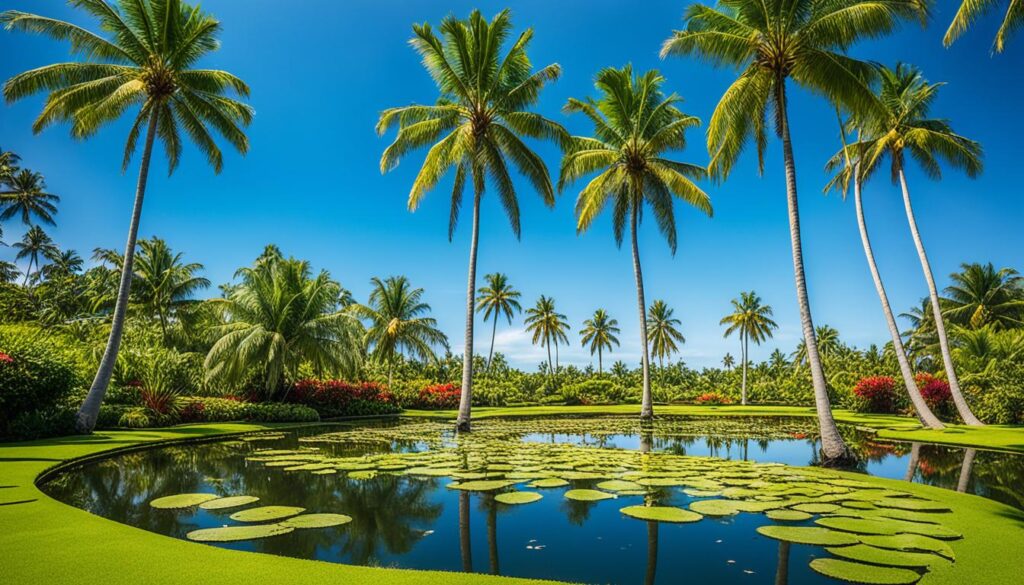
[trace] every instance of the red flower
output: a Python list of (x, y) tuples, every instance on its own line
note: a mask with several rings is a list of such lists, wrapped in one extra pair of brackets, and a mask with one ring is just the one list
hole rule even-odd
[(923, 397), (928, 404), (930, 408), (940, 410), (948, 405), (951, 398), (951, 391), (948, 381), (936, 377), (928, 373), (920, 373), (915, 376), (915, 380)]
[(0, 352), (0, 364), (5, 364), (14, 363), (14, 358), (13, 358), (9, 355), (3, 352)]
[(732, 401), (727, 397), (716, 392), (706, 392), (696, 397), (695, 401), (699, 404), (728, 404)]
[(894, 378), (887, 376), (869, 376), (861, 379), (853, 389), (853, 393), (866, 401), (871, 412), (890, 413), (895, 410), (896, 395)]
[(453, 409), (457, 407), (459, 403), (461, 395), (461, 389), (458, 385), (450, 384), (437, 384), (425, 387), (420, 391), (415, 404), (416, 408), (429, 409)]

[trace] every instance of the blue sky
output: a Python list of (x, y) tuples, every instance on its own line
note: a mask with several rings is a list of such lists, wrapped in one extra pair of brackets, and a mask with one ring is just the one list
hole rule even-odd
[[(205, 266), (214, 283), (226, 282), (269, 242), (328, 271), (363, 300), (371, 277), (404, 274), (421, 287), (454, 351), (461, 351), (469, 232), (466, 222), (450, 244), (447, 239), (447, 182), (414, 213), (406, 211), (406, 196), (422, 155), (413, 155), (386, 177), (378, 171), (379, 156), (389, 139), (376, 137), (373, 126), (382, 108), (435, 99), (434, 85), (407, 44), (413, 22), (437, 22), (448, 13), (464, 16), (477, 6), (489, 15), (511, 6), (517, 29), (535, 28), (531, 56), (536, 66), (560, 62), (564, 76), (545, 91), (536, 110), (566, 124), (574, 134), (590, 131), (585, 122), (560, 114), (566, 99), (593, 94), (592, 77), (602, 67), (631, 63), (638, 69), (660, 68), (670, 90), (685, 97), (684, 110), (706, 121), (734, 74), (685, 59), (659, 60), (658, 46), (680, 23), (686, 2), (659, 0), (465, 1), (206, 0), (202, 5), (224, 22), (223, 47), (203, 65), (229, 70), (249, 82), (256, 111), (249, 156), (227, 155), (224, 172), (216, 176), (195, 151), (186, 150), (180, 169), (169, 179), (162, 159), (154, 159), (140, 235), (157, 235)], [(1024, 36), (1012, 40), (1006, 53), (991, 57), (989, 47), (1001, 13), (988, 18), (949, 50), (940, 41), (956, 5), (944, 0), (934, 10), (930, 27), (907, 26), (891, 37), (857, 46), (851, 54), (891, 64), (901, 60), (919, 65), (930, 80), (947, 82), (932, 112), (984, 146), (986, 169), (976, 181), (950, 171), (940, 184), (911, 169), (908, 177), (919, 221), (941, 287), (961, 262), (980, 261), (1021, 268), (1022, 262), (1020, 151), (1013, 143), (1024, 131), (1019, 105), (1024, 92)], [(715, 219), (678, 207), (679, 249), (674, 258), (653, 224), (643, 225), (640, 243), (649, 301), (662, 298), (675, 308), (687, 340), (680, 355), (689, 365), (717, 365), (726, 351), (738, 356), (738, 340), (724, 339), (718, 321), (741, 290), (755, 289), (775, 310), (780, 327), (774, 339), (751, 353), (758, 360), (778, 346), (790, 352), (799, 338), (779, 145), (771, 142), (764, 176), (757, 176), (755, 157), (745, 155), (726, 184), (705, 184), (715, 206)], [(574, 191), (564, 192), (553, 211), (521, 180), (522, 240), (515, 240), (494, 199), (484, 199), (478, 273), (505, 271), (530, 305), (541, 294), (551, 295), (572, 323), (574, 347), (561, 350), (564, 362), (587, 364), (590, 356), (576, 344), (580, 323), (598, 307), (605, 307), (622, 325), (620, 357), (634, 363), (639, 356), (638, 320), (629, 251), (616, 249), (607, 216), (582, 237), (575, 234)], [(853, 344), (883, 343), (888, 337), (861, 249), (851, 202), (821, 195), (824, 162), (839, 146), (834, 111), (821, 99), (794, 89), (790, 111), (798, 172), (808, 283), (816, 324), (830, 324)], [(0, 107), (0, 146), (21, 153), (25, 165), (45, 173), (51, 191), (63, 196), (54, 240), (87, 256), (95, 246), (123, 248), (137, 166), (122, 176), (119, 165), (127, 124), (114, 124), (86, 143), (73, 141), (62, 127), (34, 136), (29, 128), (43, 101), (42, 97)], [(897, 189), (878, 178), (865, 191), (869, 226), (894, 307), (905, 311), (926, 293)], [(0, 33), (0, 78), (67, 58), (67, 46), (47, 39)], [(498, 346), (517, 366), (534, 367), (544, 352), (530, 346), (519, 317), (511, 328), (500, 324)], [(89, 23), (58, 0), (8, 0), (4, 6)], [(690, 148), (675, 159), (705, 164), (703, 129), (690, 134)], [(558, 166), (558, 150), (544, 143), (536, 147), (553, 170)], [(490, 327), (478, 321), (478, 348), (489, 342)], [(6, 242), (21, 237), (20, 225), (4, 225)], [(11, 260), (14, 251), (0, 247), (0, 258)]]

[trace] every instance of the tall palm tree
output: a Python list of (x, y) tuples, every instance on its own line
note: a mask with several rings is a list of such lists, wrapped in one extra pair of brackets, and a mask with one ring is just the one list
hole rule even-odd
[(41, 174), (25, 169), (20, 169), (17, 173), (12, 175), (0, 188), (0, 221), (7, 221), (19, 215), (24, 225), (30, 225), (33, 217), (46, 224), (55, 225), (53, 215), (57, 213), (56, 203), (60, 201), (60, 196), (46, 192), (45, 180)]
[[(843, 347), (840, 338), (839, 332), (834, 328), (826, 324), (816, 327), (815, 332), (815, 336), (820, 357), (827, 359), (836, 357), (840, 354)], [(802, 340), (798, 344), (797, 348), (793, 355), (793, 365), (798, 368), (809, 365), (809, 360), (806, 342)]]
[(449, 240), (453, 237), (467, 181), (472, 186), (472, 221), (466, 301), (465, 349), (463, 359), (462, 392), (456, 425), (460, 430), (469, 431), (471, 410), (474, 307), (480, 204), (489, 178), (517, 238), (520, 234), (520, 214), (516, 191), (509, 169), (509, 161), (530, 182), (548, 206), (554, 206), (554, 193), (547, 166), (523, 141), (521, 137), (565, 139), (565, 131), (557, 124), (527, 109), (535, 104), (543, 87), (560, 76), (561, 68), (556, 63), (534, 71), (526, 52), (534, 31), (528, 28), (513, 42), (504, 56), (499, 55), (512, 30), (510, 12), (504, 9), (489, 22), (476, 10), (465, 21), (449, 16), (442, 21), (439, 38), (429, 24), (414, 25), (410, 44), (422, 56), (423, 64), (436, 83), (440, 94), (436, 105), (411, 105), (384, 110), (376, 127), (381, 135), (397, 124), (399, 130), (394, 142), (383, 153), (380, 166), (383, 173), (393, 169), (407, 152), (431, 145), (409, 194), (408, 206), (413, 212), (444, 175), (454, 172), (449, 224)]
[(220, 23), (215, 18), (179, 0), (77, 0), (73, 5), (98, 20), (103, 36), (71, 23), (18, 11), (0, 13), (0, 21), (7, 29), (35, 33), (70, 42), (73, 53), (82, 55), (82, 61), (53, 64), (28, 71), (10, 78), (2, 88), (9, 103), (40, 92), (48, 92), (46, 105), (32, 128), (38, 132), (58, 122), (70, 122), (73, 137), (88, 138), (105, 125), (119, 119), (126, 111), (137, 108), (128, 135), (121, 167), (127, 169), (143, 129), (146, 133), (112, 325), (107, 345), (91, 388), (78, 414), (77, 426), (83, 433), (92, 431), (116, 362), (128, 306), (138, 229), (154, 141), (159, 137), (167, 154), (171, 173), (176, 168), (182, 149), (182, 129), (218, 173), (222, 168), (222, 153), (211, 133), (211, 128), (241, 153), (248, 151), (248, 141), (242, 129), (252, 121), (252, 108), (228, 96), (229, 91), (246, 97), (250, 89), (238, 78), (224, 71), (192, 68), (202, 58), (219, 48)]
[(33, 266), (38, 268), (40, 255), (44, 257), (59, 252), (57, 247), (52, 240), (37, 224), (25, 232), (21, 240), (12, 246), (18, 250), (16, 257), (17, 260), (28, 258), (30, 262), (26, 268), (23, 286), (27, 286), (32, 272)]
[(782, 143), (795, 282), (803, 336), (807, 346), (825, 463), (842, 463), (851, 457), (831, 413), (826, 381), (817, 347), (805, 279), (797, 195), (796, 174), (788, 115), (787, 81), (791, 79), (798, 84), (855, 113), (879, 108), (867, 82), (873, 75), (872, 65), (846, 56), (844, 51), (861, 39), (880, 36), (893, 31), (903, 19), (925, 18), (925, 5), (916, 0), (790, 0), (719, 0), (715, 7), (698, 4), (690, 5), (685, 16), (686, 28), (675, 32), (663, 45), (661, 55), (695, 55), (719, 66), (734, 67), (743, 71), (718, 103), (710, 121), (707, 142), (711, 154), (710, 173), (722, 179), (727, 177), (747, 142), (753, 141), (757, 148), (759, 168), (763, 170), (767, 141), (766, 120), (770, 105), (775, 114), (775, 131)]
[(768, 364), (770, 369), (776, 374), (780, 373), (789, 367), (789, 363), (784, 352), (777, 348), (769, 356)]
[(848, 147), (845, 134), (845, 125), (840, 118), (840, 132), (843, 149), (828, 162), (826, 170), (837, 168), (840, 169), (826, 187), (825, 192), (837, 188), (845, 199), (851, 182), (853, 186), (856, 216), (862, 244), (874, 285), (880, 301), (892, 341), (892, 350), (896, 357), (908, 396), (922, 423), (932, 429), (941, 429), (945, 427), (928, 405), (921, 394), (914, 377), (914, 373), (907, 354), (878, 269), (866, 224), (866, 218), (863, 210), (862, 191), (863, 178), (861, 174), (860, 159), (863, 153), (861, 149), (852, 149)]
[(76, 251), (71, 249), (65, 250), (61, 250), (55, 247), (53, 250), (47, 250), (43, 252), (44, 256), (49, 263), (41, 269), (45, 278), (50, 278), (59, 275), (73, 275), (79, 273), (84, 265), (84, 261)]
[(587, 230), (604, 208), (611, 204), (614, 238), (620, 247), (628, 221), (636, 286), (642, 351), (642, 377), (643, 381), (641, 417), (646, 420), (654, 416), (650, 382), (648, 340), (645, 296), (637, 234), (644, 204), (648, 205), (673, 254), (676, 250), (676, 230), (673, 198), (677, 198), (711, 216), (712, 208), (708, 196), (690, 180), (706, 176), (704, 167), (663, 158), (667, 152), (685, 148), (685, 130), (699, 125), (699, 119), (684, 113), (677, 108), (682, 99), (676, 94), (666, 96), (661, 89), (664, 79), (656, 70), (636, 75), (629, 65), (621, 69), (607, 68), (598, 73), (595, 84), (599, 94), (598, 99), (570, 99), (565, 107), (566, 112), (584, 114), (594, 126), (594, 137), (573, 137), (562, 162), (559, 183), (559, 190), (589, 174), (599, 172), (579, 194), (576, 203), (577, 231), (581, 233)]
[[(997, 2), (990, 0), (963, 0), (961, 5), (943, 38), (943, 43), (947, 48), (960, 37), (971, 26), (980, 18), (996, 7)], [(1006, 14), (996, 34), (993, 44), (993, 51), (998, 54), (1004, 51), (1007, 40), (1016, 30), (1024, 25), (1024, 4), (1019, 0), (1008, 0)]]
[(1016, 270), (1007, 267), (996, 270), (992, 264), (963, 263), (960, 271), (949, 275), (953, 283), (944, 290), (946, 297), (942, 299), (944, 307), (943, 314), (956, 324), (974, 329), (978, 329), (990, 325), (997, 329), (1006, 329), (1024, 326), (1024, 279)]
[(900, 184), (908, 222), (928, 288), (939, 346), (953, 399), (961, 418), (969, 425), (983, 424), (973, 413), (961, 391), (952, 359), (937, 288), (913, 210), (905, 173), (906, 156), (916, 160), (927, 174), (936, 179), (941, 178), (941, 161), (963, 171), (972, 179), (982, 171), (982, 149), (978, 143), (955, 133), (947, 121), (929, 117), (929, 110), (942, 84), (930, 84), (915, 67), (899, 63), (895, 69), (879, 67), (880, 84), (878, 98), (884, 109), (854, 116), (858, 126), (863, 128), (864, 136), (854, 147), (861, 152), (861, 172), (866, 179), (883, 166), (883, 162), (888, 159), (892, 181)]
[(518, 300), (522, 294), (513, 288), (505, 274), (499, 273), (493, 273), (485, 275), (486, 286), (479, 288), (477, 299), (477, 311), (484, 313), (483, 317), (485, 322), (489, 319), (493, 320), (491, 342), (487, 362), (487, 368), (489, 371), (493, 355), (497, 323), (499, 316), (504, 316), (510, 326), (514, 315), (522, 310)]
[(539, 344), (547, 349), (549, 372), (553, 379), (556, 372), (556, 366), (552, 361), (551, 346), (556, 346), (560, 340), (569, 343), (565, 331), (568, 326), (565, 315), (557, 312), (554, 298), (541, 295), (534, 307), (529, 308), (525, 311), (526, 317), (525, 321), (526, 331), (532, 333), (532, 341), (534, 345)]
[(207, 301), (222, 312), (225, 323), (213, 329), (217, 338), (205, 358), (207, 377), (236, 387), (253, 375), (258, 376), (267, 395), (280, 390), (286, 381), (296, 379), (301, 364), (308, 364), (319, 374), (353, 374), (359, 362), (362, 330), (357, 318), (337, 306), (340, 285), (325, 270), (314, 277), (308, 262), (282, 257), (278, 254), (236, 272), (241, 282), (231, 288), (226, 297)]
[(731, 371), (735, 364), (735, 358), (731, 354), (727, 352), (723, 358), (722, 361), (723, 366), (727, 371)]
[(675, 310), (671, 308), (662, 300), (655, 300), (648, 309), (646, 320), (647, 338), (653, 355), (659, 362), (659, 368), (663, 369), (665, 359), (678, 352), (678, 344), (685, 343), (685, 338), (678, 329), (681, 321), (673, 316)]
[(583, 326), (580, 332), (582, 345), (589, 348), (591, 355), (597, 353), (599, 360), (599, 374), (603, 372), (603, 354), (604, 350), (611, 352), (614, 346), (621, 345), (616, 335), (620, 333), (617, 320), (610, 317), (605, 309), (598, 308), (594, 313), (592, 317), (584, 321)]
[(0, 148), (0, 185), (1, 185), (10, 179), (18, 170), (18, 164), (20, 161), (20, 157), (12, 151), (6, 151)]
[(733, 312), (721, 319), (720, 325), (728, 325), (724, 335), (728, 337), (733, 333), (738, 332), (741, 344), (742, 381), (741, 388), (741, 404), (747, 405), (747, 374), (749, 359), (749, 343), (752, 339), (757, 346), (763, 341), (772, 337), (772, 331), (779, 326), (772, 320), (773, 310), (769, 305), (762, 304), (761, 298), (753, 291), (741, 292), (740, 298), (731, 300)]
[(154, 237), (139, 242), (132, 289), (145, 309), (148, 315), (156, 316), (165, 344), (169, 342), (168, 333), (169, 322), (175, 312), (181, 307), (194, 303), (193, 296), (197, 291), (210, 287), (210, 280), (196, 275), (204, 268), (201, 263), (184, 263), (182, 252), (174, 253), (164, 240)]
[(388, 384), (391, 385), (395, 361), (400, 354), (409, 354), (424, 361), (436, 361), (435, 345), (447, 348), (447, 337), (437, 327), (436, 319), (427, 316), (431, 310), (430, 305), (422, 301), (424, 288), (413, 288), (405, 276), (392, 276), (382, 279), (375, 277), (371, 279), (372, 288), (367, 305), (354, 304), (348, 309), (360, 318), (370, 321), (364, 337), (367, 348), (372, 347), (373, 356), (388, 365)]

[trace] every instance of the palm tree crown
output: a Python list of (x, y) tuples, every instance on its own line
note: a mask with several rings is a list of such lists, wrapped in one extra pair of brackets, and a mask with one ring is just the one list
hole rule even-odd
[(526, 330), (532, 334), (532, 343), (546, 347), (548, 351), (549, 372), (554, 375), (555, 369), (551, 361), (551, 346), (561, 342), (568, 343), (566, 332), (569, 326), (565, 315), (557, 312), (554, 298), (541, 295), (534, 307), (526, 309)]
[(740, 299), (732, 299), (733, 312), (721, 319), (720, 325), (728, 325), (724, 336), (729, 337), (732, 333), (737, 333), (742, 337), (758, 344), (772, 337), (772, 331), (778, 328), (777, 323), (772, 319), (773, 311), (769, 305), (764, 305), (755, 291), (741, 292)]
[(176, 310), (183, 306), (194, 302), (193, 295), (197, 292), (210, 286), (210, 280), (196, 274), (204, 269), (201, 263), (187, 263), (183, 261), (184, 253), (174, 253), (164, 240), (154, 237), (139, 242), (139, 253), (135, 263), (132, 290), (150, 315), (156, 315), (166, 344), (169, 322)]
[(519, 301), (521, 293), (513, 288), (509, 282), (507, 275), (500, 273), (485, 274), (486, 285), (478, 290), (476, 310), (483, 313), (484, 321), (493, 320), (491, 345), (487, 362), (489, 370), (493, 355), (498, 317), (504, 316), (509, 324), (511, 324), (513, 316), (522, 310)]
[(53, 217), (57, 212), (56, 204), (60, 201), (60, 196), (46, 192), (46, 186), (43, 176), (39, 173), (25, 169), (21, 169), (0, 184), (0, 221), (6, 221), (19, 215), (24, 224), (30, 225), (33, 216), (44, 223), (51, 225), (55, 225)]
[(584, 321), (580, 334), (583, 347), (589, 347), (591, 355), (597, 352), (599, 359), (599, 373), (603, 371), (603, 351), (611, 352), (614, 346), (621, 345), (616, 335), (620, 333), (617, 320), (610, 317), (605, 309), (597, 309), (591, 318)]
[(979, 329), (990, 325), (997, 329), (1022, 327), (1024, 314), (1024, 280), (1017, 271), (1011, 268), (994, 269), (993, 264), (963, 263), (960, 272), (952, 273), (950, 277), (953, 283), (945, 289), (946, 296), (943, 300), (944, 307), (943, 314), (956, 324), (974, 329)]
[(57, 247), (53, 242), (49, 235), (44, 232), (37, 224), (24, 233), (21, 241), (14, 243), (13, 247), (18, 250), (16, 255), (16, 259), (20, 260), (28, 258), (29, 262), (25, 274), (25, 282), (27, 285), (28, 280), (32, 273), (33, 266), (38, 267), (40, 256), (46, 257), (59, 251)]
[(678, 353), (678, 344), (685, 343), (685, 338), (677, 328), (682, 322), (678, 319), (673, 317), (674, 309), (670, 308), (663, 300), (655, 300), (648, 309), (646, 324), (648, 332), (648, 338), (653, 356), (663, 364), (665, 358), (670, 358), (673, 353)]
[[(954, 42), (972, 25), (980, 18), (996, 7), (997, 2), (990, 0), (963, 0), (961, 5), (943, 38), (943, 44), (948, 47)], [(993, 44), (993, 51), (998, 54), (1004, 51), (1006, 42), (1013, 33), (1024, 25), (1024, 8), (1020, 0), (1009, 0), (1005, 16), (996, 34)]]

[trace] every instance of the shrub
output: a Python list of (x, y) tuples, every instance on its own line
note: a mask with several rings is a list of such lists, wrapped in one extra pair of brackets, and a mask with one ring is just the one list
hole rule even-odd
[(315, 422), (320, 420), (320, 416), (317, 410), (300, 404), (272, 403), (250, 403), (244, 406), (247, 420), (262, 422)]
[(117, 426), (127, 428), (146, 428), (152, 426), (152, 421), (145, 408), (141, 407), (130, 407), (124, 411), (118, 421)]
[(591, 378), (575, 384), (568, 385), (560, 391), (567, 405), (579, 405), (599, 403), (616, 403), (624, 401), (626, 397), (626, 390), (620, 383), (608, 378)]
[(330, 380), (324, 381), (307, 379), (295, 383), (286, 397), (288, 401), (310, 407), (316, 410), (321, 417), (337, 417), (391, 414), (399, 412), (401, 409), (395, 396), (382, 385), (374, 382), (351, 383), (339, 380)]
[(14, 417), (10, 424), (10, 436), (15, 440), (32, 440), (55, 436), (75, 434), (75, 430), (77, 410), (58, 406), (49, 408), (40, 409), (24, 412)]
[[(50, 411), (74, 388), (78, 381), (73, 361), (53, 337), (41, 337), (38, 331), (33, 332), (16, 328), (8, 329), (0, 330), (0, 436), (8, 436), (13, 433), (12, 424), (15, 420), (27, 421), (26, 416), (35, 411)], [(49, 415), (39, 414), (43, 418)]]
[(109, 404), (103, 403), (100, 408), (96, 424), (97, 428), (114, 428), (118, 426), (121, 418), (127, 411), (134, 407), (118, 404)]
[(853, 389), (853, 395), (859, 399), (854, 408), (860, 412), (883, 413), (896, 413), (896, 403), (895, 380), (889, 376), (869, 376), (859, 380)]
[(733, 401), (726, 396), (717, 392), (706, 392), (699, 395), (694, 399), (697, 404), (708, 405), (720, 405), (729, 404)]
[(441, 410), (454, 409), (459, 406), (461, 395), (461, 388), (454, 384), (436, 384), (427, 386), (421, 389), (413, 405), (416, 408), (430, 410)]
[(931, 409), (941, 416), (947, 416), (952, 414), (953, 408), (952, 397), (949, 383), (945, 380), (936, 377), (931, 374), (922, 372), (915, 375), (915, 381), (923, 397)]

